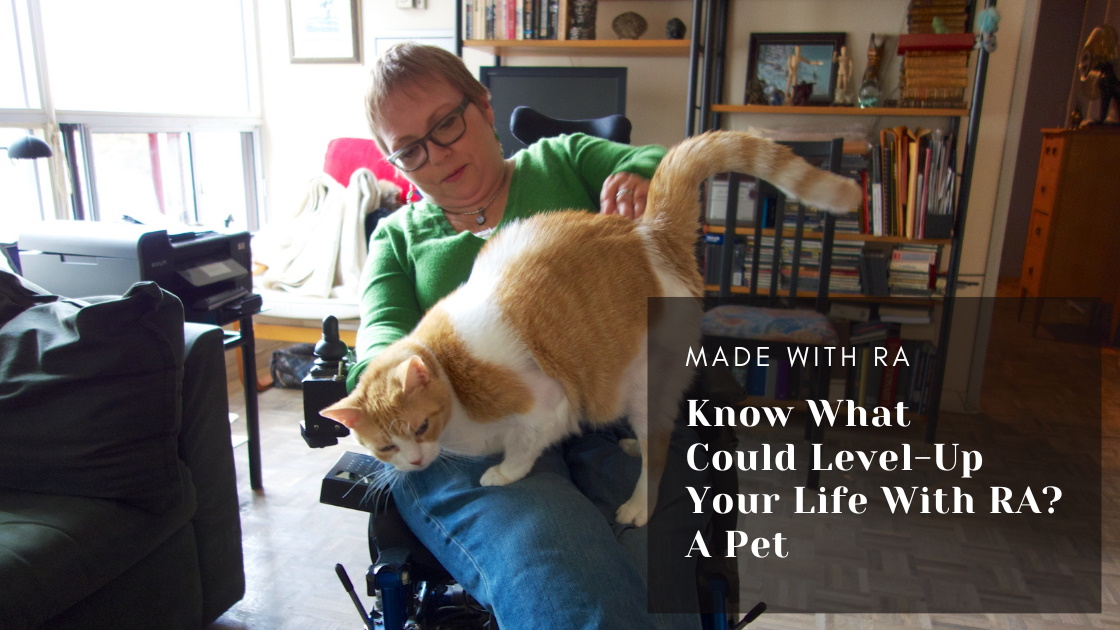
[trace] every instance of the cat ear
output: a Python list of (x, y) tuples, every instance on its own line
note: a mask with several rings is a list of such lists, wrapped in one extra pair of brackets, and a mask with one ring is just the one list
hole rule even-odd
[(338, 422), (351, 429), (360, 422), (360, 409), (346, 398), (320, 411), (320, 415)]
[(427, 385), (431, 379), (431, 375), (429, 369), (424, 363), (420, 356), (414, 355), (402, 364), (400, 371), (401, 383), (406, 394), (412, 392), (415, 388)]

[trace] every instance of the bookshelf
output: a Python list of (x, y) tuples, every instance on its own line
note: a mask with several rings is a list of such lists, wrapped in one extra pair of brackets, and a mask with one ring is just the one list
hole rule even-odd
[[(923, 340), (929, 354), (921, 369), (922, 386), (930, 392), (923, 416), (926, 420), (925, 439), (931, 443), (935, 438), (946, 362), (944, 354), (950, 337), (972, 175), (989, 54), (983, 47), (973, 51), (975, 62), (966, 92), (972, 94), (968, 104), (949, 103), (942, 107), (876, 107), (863, 109), (854, 107), (746, 105), (721, 102), (726, 71), (723, 49), (731, 27), (728, 17), (730, 3), (725, 0), (705, 0), (695, 9), (706, 15), (704, 40), (692, 48), (690, 59), (692, 66), (689, 88), (689, 109), (686, 120), (686, 135), (720, 128), (723, 117), (740, 115), (800, 117), (874, 117), (884, 118), (933, 117), (945, 119), (949, 130), (956, 139), (951, 159), (957, 166), (957, 186), (953, 196), (955, 212), (948, 217), (949, 238), (932, 239), (839, 232), (834, 234), (835, 242), (860, 241), (884, 248), (915, 245), (934, 245), (941, 253), (938, 272), (945, 278), (940, 297), (921, 298), (830, 293), (828, 300), (861, 304), (931, 304), (931, 326), (936, 329), (936, 347)], [(712, 224), (706, 228), (706, 234), (722, 234), (725, 241), (727, 229)], [(733, 234), (747, 236), (755, 233), (755, 228), (739, 226)], [(975, 16), (977, 1), (968, 0), (968, 13)], [(732, 294), (750, 292), (746, 287), (731, 287)], [(799, 292), (797, 298), (813, 298), (816, 292)], [(986, 0), (984, 7), (995, 7), (995, 0)], [(710, 285), (708, 291), (719, 289)]]
[(536, 56), (557, 55), (570, 56), (574, 55), (601, 56), (621, 55), (630, 56), (675, 57), (687, 57), (689, 53), (689, 42), (685, 40), (471, 40), (463, 40), (462, 47), (498, 56), (532, 55)]
[[(474, 37), (467, 38), (465, 34), (468, 7), (476, 7), (478, 2), (486, 2), (486, 0), (456, 0), (455, 10), (456, 42), (457, 51), (460, 57), (464, 48), (491, 54), (499, 59), (504, 56), (547, 56), (551, 55), (576, 56), (690, 57), (690, 39), (671, 40), (667, 39), (610, 39), (572, 40), (568, 38), (569, 17), (571, 0), (553, 0), (556, 4), (554, 10), (557, 17), (553, 26), (556, 30), (543, 39), (520, 39), (516, 37), (499, 37), (487, 39)], [(520, 0), (494, 0), (495, 3), (509, 2), (505, 9), (516, 11)], [(694, 16), (700, 0), (692, 0)], [(549, 0), (542, 0), (542, 4), (547, 8)], [(610, 0), (598, 0), (605, 3)]]
[(790, 106), (755, 105), (711, 104), (710, 111), (714, 113), (724, 113), (763, 114), (767, 115), (780, 114), (819, 116), (835, 116), (906, 117), (965, 117), (969, 113), (967, 109), (949, 108), (885, 107), (858, 108), (854, 107)]

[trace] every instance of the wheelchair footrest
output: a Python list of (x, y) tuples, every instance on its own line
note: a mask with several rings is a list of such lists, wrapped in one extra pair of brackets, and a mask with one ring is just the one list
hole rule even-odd
[(379, 494), (374, 483), (375, 474), (381, 467), (381, 462), (371, 455), (352, 452), (348, 451), (344, 453), (323, 479), (321, 486), (320, 502), (326, 504), (368, 512), (374, 512)]

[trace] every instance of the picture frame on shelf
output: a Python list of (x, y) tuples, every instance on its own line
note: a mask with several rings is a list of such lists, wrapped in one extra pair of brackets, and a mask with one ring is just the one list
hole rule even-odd
[(359, 0), (287, 0), (290, 63), (361, 63), (360, 8)]
[[(831, 105), (837, 77), (837, 65), (834, 60), (845, 42), (846, 34), (841, 32), (818, 32), (814, 33), (752, 33), (750, 37), (747, 82), (748, 89), (743, 102), (750, 104), (758, 104), (759, 90), (765, 103), (776, 105)], [(795, 66), (796, 76), (791, 80), (789, 68)], [(755, 94), (752, 101), (751, 85), (755, 85)], [(797, 95), (799, 84), (803, 92)]]

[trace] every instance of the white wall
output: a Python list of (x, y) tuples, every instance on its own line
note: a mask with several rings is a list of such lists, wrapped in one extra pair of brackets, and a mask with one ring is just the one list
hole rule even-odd
[[(454, 0), (429, 0), (427, 9), (398, 10), (390, 0), (362, 0), (363, 64), (290, 64), (288, 58), (285, 2), (258, 2), (265, 128), (266, 187), (271, 217), (288, 215), (298, 207), (309, 179), (321, 171), (326, 142), (335, 137), (369, 137), (362, 107), (367, 65), (372, 59), (375, 37), (399, 31), (429, 30), (446, 32), (454, 27)], [(905, 33), (907, 0), (738, 0), (732, 4), (725, 101), (743, 103), (750, 32), (796, 32), (844, 31), (854, 60), (854, 84), (864, 74), (867, 42), (872, 33)], [(1005, 1), (999, 5), (1002, 16), (998, 35), (999, 47), (990, 62), (961, 269), (964, 278), (995, 284), (996, 277), (985, 278), (1014, 83), (1025, 4)], [(502, 60), (509, 65), (629, 65), (628, 112), (634, 123), (634, 143), (672, 144), (684, 138), (687, 60), (682, 58), (552, 57), (511, 57)], [(622, 0), (599, 2), (597, 37), (611, 40), (610, 21), (619, 13), (633, 9), (646, 17), (650, 25), (646, 38), (662, 38), (665, 21), (679, 16), (692, 31), (690, 2), (683, 0), (648, 1)], [(868, 131), (887, 125), (931, 126), (944, 123), (940, 119), (734, 115), (726, 118), (725, 127), (765, 126), (808, 127), (858, 126)], [(944, 403), (947, 409), (963, 408), (977, 324), (963, 312), (954, 326)], [(882, 73), (886, 95), (897, 85), (898, 61), (892, 53)], [(492, 57), (468, 50), (464, 58), (470, 68), (492, 64)], [(983, 285), (959, 290), (958, 296), (981, 296)]]
[(280, 0), (264, 0), (257, 3), (261, 62), (266, 191), (269, 217), (289, 216), (298, 209), (310, 179), (321, 171), (327, 142), (336, 137), (370, 137), (364, 114), (363, 103), (368, 67), (372, 60), (376, 37), (402, 30), (452, 29), (454, 18), (454, 0), (428, 0), (428, 9), (401, 10), (388, 0), (363, 0), (361, 10), (363, 59), (361, 64), (294, 64), (289, 62), (286, 3)]
[[(287, 216), (299, 209), (309, 179), (321, 171), (326, 144), (335, 137), (370, 137), (362, 107), (368, 67), (373, 59), (376, 39), (404, 32), (453, 33), (455, 0), (427, 0), (427, 9), (398, 9), (390, 0), (362, 0), (362, 38), (364, 54), (362, 64), (293, 64), (289, 62), (285, 2), (263, 1), (258, 3), (260, 30), (266, 190), (270, 217)], [(686, 58), (548, 57), (504, 57), (505, 65), (605, 66), (629, 65), (628, 110), (635, 127), (634, 143), (674, 144), (684, 138), (687, 65)], [(690, 23), (690, 1), (639, 2), (626, 0), (600, 4), (598, 37), (615, 39), (609, 24), (617, 14), (630, 10), (640, 11), (651, 24), (645, 38), (663, 38), (665, 21), (674, 16)], [(479, 66), (494, 64), (493, 56), (466, 50), (465, 61), (476, 73)]]

